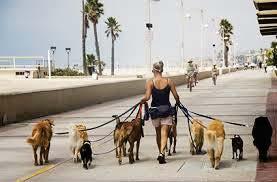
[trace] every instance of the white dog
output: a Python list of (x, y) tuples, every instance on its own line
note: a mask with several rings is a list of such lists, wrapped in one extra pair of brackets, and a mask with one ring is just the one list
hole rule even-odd
[(76, 124), (71, 126), (69, 134), (69, 139), (70, 149), (73, 155), (73, 162), (78, 162), (80, 161), (80, 157), (78, 156), (80, 152), (80, 150), (84, 142), (88, 140), (88, 136), (86, 131), (81, 131), (86, 129), (86, 126), (83, 124)]

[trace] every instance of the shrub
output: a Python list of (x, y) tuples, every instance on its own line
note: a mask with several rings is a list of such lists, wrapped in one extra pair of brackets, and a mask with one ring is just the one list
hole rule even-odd
[(55, 69), (52, 73), (51, 71), (52, 76), (84, 76), (84, 73), (81, 73), (75, 70), (68, 68), (63, 69), (59, 68), (57, 69)]

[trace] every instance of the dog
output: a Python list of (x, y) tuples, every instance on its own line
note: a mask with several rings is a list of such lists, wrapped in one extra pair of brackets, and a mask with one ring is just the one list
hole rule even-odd
[[(204, 140), (204, 129), (201, 121), (197, 119), (193, 119), (191, 128), (192, 138), (193, 136), (193, 140), (192, 142), (190, 137), (190, 153), (193, 155), (197, 154), (201, 154), (202, 150), (202, 148)], [(195, 144), (195, 146), (193, 145)], [(194, 144), (193, 143), (194, 141)]]
[[(125, 123), (124, 122), (120, 122), (120, 118), (116, 115), (111, 116), (116, 119), (116, 124), (113, 135), (114, 139), (114, 144), (116, 148), (116, 158), (119, 158), (119, 144), (120, 130), (121, 126)], [(127, 141), (128, 140), (124, 141), (122, 145), (123, 155), (124, 157), (127, 156), (126, 149), (126, 145)]]
[(69, 137), (70, 149), (73, 155), (73, 162), (80, 162), (80, 160), (79, 156), (80, 150), (84, 143), (84, 141), (88, 141), (88, 135), (86, 131), (82, 131), (82, 130), (86, 130), (86, 126), (83, 124), (75, 124), (77, 125), (72, 125), (69, 133)]
[(88, 166), (90, 166), (92, 161), (92, 157), (91, 142), (89, 141), (84, 141), (82, 146), (80, 150), (81, 158), (81, 159), (83, 163), (83, 168), (88, 169)]
[(252, 131), (252, 135), (254, 140), (253, 143), (255, 145), (259, 152), (259, 161), (262, 162), (266, 162), (268, 159), (267, 155), (269, 147), (270, 147), (271, 143), (272, 132), (272, 128), (270, 123), (267, 117), (259, 117), (255, 119), (254, 125)]
[(27, 138), (27, 140), (26, 142), (32, 145), (34, 158), (35, 161), (34, 164), (36, 166), (38, 165), (37, 154), (37, 150), (39, 146), (40, 148), (40, 153), (39, 164), (42, 165), (43, 165), (43, 158), (45, 163), (48, 163), (49, 161), (48, 159), (50, 147), (50, 142), (53, 134), (52, 127), (53, 125), (54, 127), (54, 121), (49, 119), (45, 119), (37, 123), (34, 127), (32, 131), (32, 137)]
[[(243, 141), (239, 135), (235, 135), (233, 136), (235, 137), (231, 138), (232, 142), (232, 150), (233, 155), (232, 159), (236, 159), (241, 160), (243, 159)], [(239, 151), (239, 155), (238, 153), (237, 151)]]
[(207, 143), (208, 155), (210, 159), (211, 165), (211, 167), (215, 169), (219, 169), (219, 165), (223, 151), (225, 136), (225, 132), (223, 122), (218, 120), (214, 120), (207, 126), (206, 137)]
[[(175, 115), (173, 115), (173, 124), (169, 132), (168, 136), (170, 145), (169, 146), (168, 154), (169, 156), (173, 155), (171, 153), (171, 148), (173, 143), (173, 153), (176, 153), (176, 149), (177, 137), (177, 116)], [(167, 146), (166, 144), (166, 148), (167, 150)]]
[(129, 163), (132, 164), (135, 162), (134, 157), (133, 151), (134, 147), (134, 143), (136, 142), (136, 160), (139, 160), (139, 149), (141, 137), (143, 137), (142, 119), (140, 118), (136, 118), (129, 122), (123, 122), (123, 123), (118, 132), (119, 132), (119, 135), (117, 148), (119, 148), (118, 157), (119, 158), (118, 161), (120, 166), (122, 163), (122, 154), (123, 146), (124, 142), (128, 141), (130, 146), (129, 151), (128, 149), (129, 155)]

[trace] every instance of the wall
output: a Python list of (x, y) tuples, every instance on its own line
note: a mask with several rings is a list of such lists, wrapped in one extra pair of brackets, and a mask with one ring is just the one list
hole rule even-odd
[[(141, 79), (111, 83), (102, 84), (71, 88), (34, 92), (18, 94), (14, 94), (0, 95), (0, 125), (4, 125), (10, 123), (31, 119), (58, 113), (76, 109), (95, 104), (101, 103), (107, 101), (115, 100), (137, 95), (144, 93), (146, 80), (145, 78)], [(185, 75), (179, 75), (177, 76), (169, 76), (177, 85), (185, 84)], [(211, 71), (199, 72), (199, 79), (203, 79), (211, 77)]]

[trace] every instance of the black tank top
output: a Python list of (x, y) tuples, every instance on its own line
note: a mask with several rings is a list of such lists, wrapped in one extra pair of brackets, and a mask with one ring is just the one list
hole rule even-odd
[(171, 106), (169, 99), (170, 91), (171, 90), (169, 85), (168, 83), (166, 87), (162, 89), (158, 89), (155, 87), (154, 80), (153, 81), (153, 86), (154, 84), (152, 91), (152, 99), (151, 106), (153, 107), (157, 107), (163, 105), (167, 105)]

